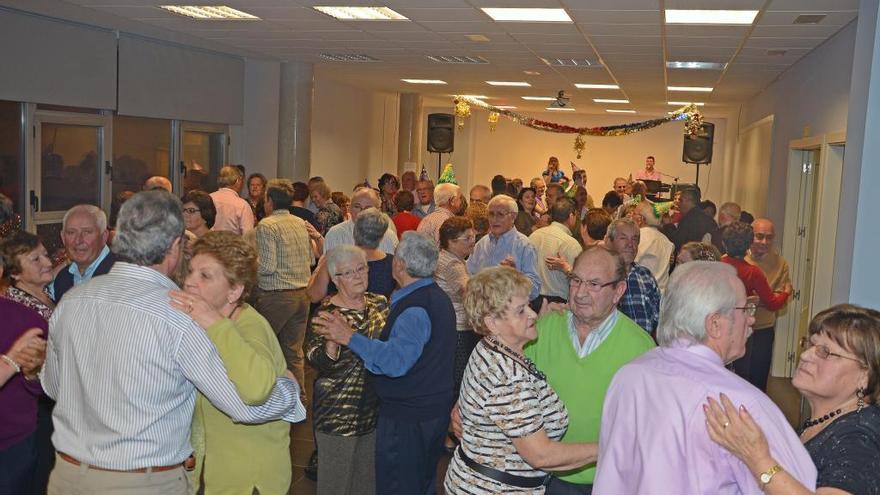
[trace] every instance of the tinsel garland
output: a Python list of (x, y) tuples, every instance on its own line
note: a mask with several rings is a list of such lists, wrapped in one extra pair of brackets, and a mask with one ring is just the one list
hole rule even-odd
[[(656, 127), (669, 122), (685, 120), (685, 133), (693, 138), (697, 136), (703, 124), (703, 118), (695, 104), (688, 104), (672, 112), (666, 117), (631, 123), (622, 124), (611, 126), (587, 127), (578, 127), (537, 119), (506, 109), (491, 105), (481, 100), (461, 95), (456, 95), (453, 100), (455, 105), (455, 113), (459, 130), (464, 127), (464, 119), (470, 116), (472, 105), (495, 114), (500, 114), (517, 123), (535, 129), (549, 132), (560, 133), (577, 134), (573, 148), (580, 159), (585, 147), (584, 136), (620, 136), (629, 135)], [(498, 123), (493, 121), (490, 113), (490, 129), (493, 130)]]

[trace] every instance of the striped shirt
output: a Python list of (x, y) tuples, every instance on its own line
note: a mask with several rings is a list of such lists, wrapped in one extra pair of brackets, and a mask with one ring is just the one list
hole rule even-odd
[(197, 388), (217, 407), (237, 422), (260, 423), (281, 418), (288, 421), (298, 421), (305, 417), (296, 382), (283, 378), (278, 379), (272, 393), (262, 405), (254, 407), (243, 404), (217, 352), (205, 332), (186, 315), (170, 307), (168, 291), (178, 287), (169, 279), (154, 269), (118, 261), (109, 273), (69, 290), (49, 321), (50, 333), (41, 382), (46, 393), (57, 402), (53, 414), (55, 430), (52, 439), (55, 448), (85, 463), (106, 469), (127, 470), (178, 464), (192, 453), (189, 438)]
[[(514, 475), (529, 477), (543, 476), (545, 472), (533, 468), (522, 458), (513, 444), (512, 439), (525, 437), (543, 430), (551, 440), (560, 440), (568, 427), (568, 414), (566, 408), (546, 381), (532, 374), (520, 363), (492, 348), (483, 340), (474, 349), (464, 374), (459, 400), (463, 434), (460, 448), (472, 459), (479, 464)], [(501, 493), (534, 494), (544, 493), (544, 488), (519, 489), (490, 479), (470, 470), (456, 454), (451, 460), (445, 481), (446, 493), (484, 495)]]
[(580, 343), (580, 339), (577, 332), (574, 314), (568, 310), (568, 329), (575, 352), (579, 358), (584, 358), (590, 354), (603, 343), (610, 334), (617, 322), (620, 312), (614, 309), (609, 316), (596, 328), (591, 331), (584, 340), (583, 344)]
[(439, 246), (439, 230), (445, 220), (454, 216), (454, 213), (445, 207), (439, 207), (433, 212), (424, 217), (421, 221), (417, 229), (417, 232), (430, 235)]
[(265, 291), (299, 289), (306, 287), (309, 281), (312, 256), (311, 243), (304, 220), (291, 214), (287, 209), (276, 209), (256, 226), (256, 242), (259, 259), (258, 274), (259, 287)]

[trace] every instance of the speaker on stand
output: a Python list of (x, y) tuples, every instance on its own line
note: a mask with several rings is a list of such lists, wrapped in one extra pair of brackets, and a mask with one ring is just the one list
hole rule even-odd
[(696, 183), (699, 184), (699, 168), (701, 164), (711, 164), (713, 152), (714, 128), (714, 123), (704, 122), (699, 131), (695, 136), (685, 135), (683, 145), (683, 155), (682, 160), (686, 163), (696, 164)]
[(442, 153), (450, 153), (454, 152), (455, 122), (453, 114), (437, 113), (428, 114), (427, 137), (427, 151), (433, 153), (438, 153), (438, 178), (442, 172)]

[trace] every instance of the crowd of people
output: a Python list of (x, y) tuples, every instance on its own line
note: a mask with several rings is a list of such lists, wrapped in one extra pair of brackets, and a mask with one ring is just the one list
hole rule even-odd
[[(792, 384), (810, 404), (810, 417), (796, 430), (766, 394), (777, 318), (793, 293), (788, 265), (774, 245), (775, 225), (767, 218), (752, 218), (735, 203), (704, 201), (697, 187), (685, 187), (667, 201), (650, 194), (645, 181), (660, 180), (653, 156), (635, 177), (616, 177), (597, 207), (588, 191), (586, 171), (574, 167), (569, 179), (554, 156), (531, 180), (498, 176), (465, 192), (445, 174), (436, 182), (411, 170), (337, 192), (320, 176), (303, 183), (251, 174), (232, 164), (219, 171), (216, 191), (189, 190), (178, 199), (164, 176), (147, 178), (142, 191), (117, 195), (109, 215), (94, 205), (72, 206), (62, 218), (63, 263), (52, 259), (39, 236), (23, 231), (9, 200), (0, 196), (0, 309), (0, 493), (29, 495), (46, 493), (285, 494), (291, 486), (290, 423), (312, 418), (316, 449), (310, 461), (319, 494), (433, 494), (441, 484), (447, 494), (880, 493), (880, 311), (841, 303), (814, 316)], [(311, 394), (306, 394), (307, 366), (316, 372)], [(436, 477), (444, 455), (450, 461), (441, 481)]]

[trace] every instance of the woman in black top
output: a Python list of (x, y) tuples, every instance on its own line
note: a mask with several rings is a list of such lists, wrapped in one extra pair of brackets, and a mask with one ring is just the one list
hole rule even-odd
[(751, 470), (766, 493), (796, 495), (812, 493), (833, 494), (880, 495), (880, 407), (876, 404), (880, 393), (880, 312), (843, 303), (821, 312), (814, 317), (809, 326), (809, 339), (792, 382), (810, 404), (813, 417), (804, 422), (800, 430), (801, 438), (816, 466), (818, 474), (815, 492), (799, 483), (785, 472), (785, 466), (777, 466), (765, 437), (744, 408), (737, 409), (725, 396), (721, 396), (722, 406), (710, 398), (707, 408), (707, 423), (711, 437), (745, 463)]

